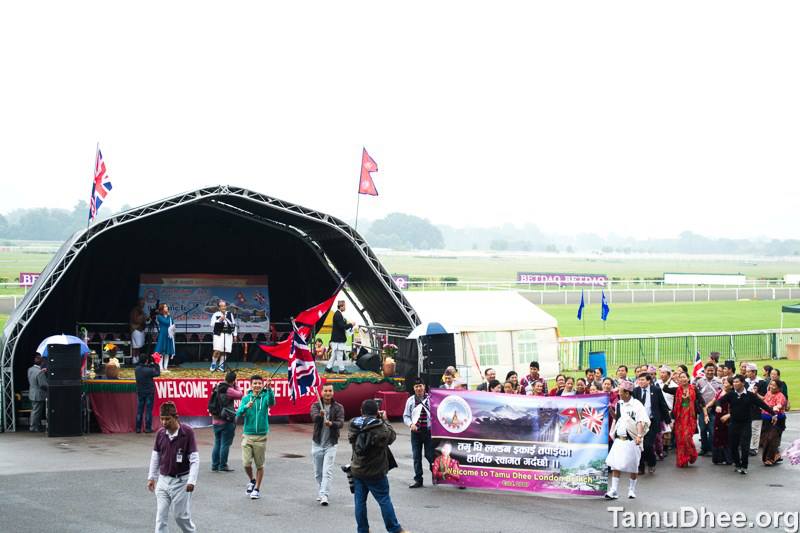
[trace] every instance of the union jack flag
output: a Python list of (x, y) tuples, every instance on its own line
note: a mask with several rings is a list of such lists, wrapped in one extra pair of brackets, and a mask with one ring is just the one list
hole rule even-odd
[(692, 373), (692, 377), (696, 379), (696, 378), (705, 377), (704, 367), (701, 355), (697, 350), (694, 362)]
[(599, 412), (594, 408), (586, 404), (581, 411), (581, 422), (587, 429), (593, 433), (598, 434), (601, 432), (603, 423), (603, 414)]
[(290, 398), (293, 403), (302, 396), (315, 394), (315, 388), (322, 384), (322, 380), (318, 373), (313, 354), (308, 344), (305, 336), (298, 330), (297, 326), (293, 322), (293, 331), (291, 335), (291, 345), (288, 364), (288, 379)]
[(93, 222), (97, 215), (99, 209), (108, 194), (112, 189), (112, 185), (104, 162), (103, 157), (98, 145), (97, 150), (95, 167), (90, 202), (89, 223)]

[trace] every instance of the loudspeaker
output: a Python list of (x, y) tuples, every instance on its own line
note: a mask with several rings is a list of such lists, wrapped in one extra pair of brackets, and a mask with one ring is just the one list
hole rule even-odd
[(54, 384), (50, 384), (48, 388), (47, 419), (48, 437), (54, 437), (81, 436), (81, 398), (82, 394), (80, 380), (65, 380)]
[(381, 359), (380, 354), (374, 353), (366, 353), (360, 356), (356, 361), (356, 365), (363, 370), (368, 371), (379, 373), (381, 372)]
[(439, 386), (442, 375), (448, 366), (456, 366), (454, 336), (451, 334), (440, 334), (419, 337), (422, 348), (423, 370), (422, 379), (429, 388)]
[(47, 358), (48, 380), (80, 380), (81, 376), (81, 368), (82, 362), (80, 345), (76, 344), (72, 345), (62, 345), (50, 344), (47, 348)]

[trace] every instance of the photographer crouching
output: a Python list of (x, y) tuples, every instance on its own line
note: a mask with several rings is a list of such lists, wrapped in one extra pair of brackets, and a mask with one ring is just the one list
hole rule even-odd
[(343, 468), (352, 478), (355, 506), (355, 515), (358, 533), (368, 533), (369, 529), (366, 501), (370, 492), (379, 504), (386, 529), (389, 533), (399, 533), (405, 531), (398, 522), (391, 499), (387, 472), (398, 466), (389, 447), (396, 440), (396, 433), (388, 422), (384, 411), (379, 411), (377, 402), (369, 398), (362, 403), (361, 410), (362, 416), (354, 418), (350, 423), (348, 437), (352, 447), (351, 466)]

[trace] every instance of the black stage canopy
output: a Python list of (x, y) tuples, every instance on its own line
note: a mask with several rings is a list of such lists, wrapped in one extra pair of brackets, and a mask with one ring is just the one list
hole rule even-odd
[(186, 193), (115, 215), (80, 232), (67, 240), (9, 319), (2, 335), (3, 430), (14, 430), (14, 391), (27, 388), (26, 370), (39, 343), (46, 336), (61, 333), (74, 334), (76, 322), (125, 322), (137, 298), (140, 273), (195, 273), (268, 275), (272, 322), (279, 322), (329, 297), (342, 278), (349, 275), (346, 287), (363, 307), (360, 311), (368, 323), (403, 331), (419, 323), (418, 316), (363, 239), (350, 226), (331, 216), (237, 187), (215, 186)]

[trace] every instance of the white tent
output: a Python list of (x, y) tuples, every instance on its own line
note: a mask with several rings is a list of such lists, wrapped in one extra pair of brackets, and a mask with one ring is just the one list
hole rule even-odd
[(528, 373), (530, 361), (539, 361), (541, 374), (552, 379), (558, 372), (557, 320), (515, 291), (408, 291), (404, 293), (422, 321), (438, 321), (455, 333), (456, 362), (461, 375), (472, 387), (482, 380), (480, 372), (491, 366), (497, 371), (497, 380), (503, 381), (508, 371), (516, 370), (521, 377)]

